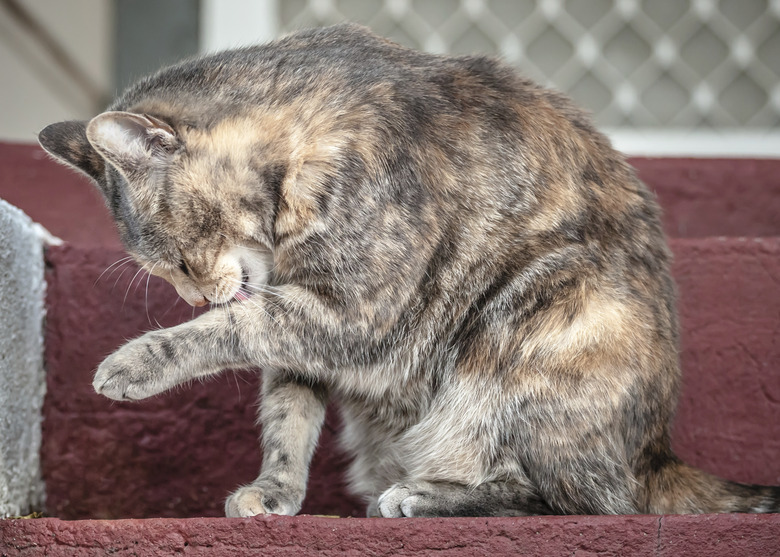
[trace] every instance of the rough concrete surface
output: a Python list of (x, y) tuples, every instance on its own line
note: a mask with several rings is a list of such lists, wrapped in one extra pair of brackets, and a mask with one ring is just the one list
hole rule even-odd
[(682, 337), (681, 356), (683, 375), (682, 392), (673, 433), (673, 445), (678, 455), (691, 464), (732, 480), (759, 484), (780, 485), (780, 237), (754, 238), (721, 238), (706, 239), (678, 239), (671, 242), (675, 257), (673, 272), (678, 286)]
[(43, 362), (43, 330), (45, 285), (42, 241), (37, 227), (22, 211), (0, 199), (0, 517), (25, 514), (42, 508), (44, 494), (39, 455), (41, 443), (41, 415), (45, 386)]
[(48, 556), (135, 555), (283, 556), (313, 555), (328, 556), (411, 556), (435, 554), (457, 556), (492, 556), (521, 555), (545, 557), (556, 555), (656, 557), (689, 556), (703, 557), (770, 556), (780, 554), (780, 518), (776, 515), (702, 515), (698, 516), (581, 516), (559, 517), (415, 519), (335, 519), (306, 516), (292, 517), (271, 516), (246, 519), (169, 519), (67, 522), (54, 519), (0, 522), (0, 554), (12, 557), (44, 554)]
[(656, 195), (664, 211), (664, 228), (668, 236), (682, 238), (729, 236), (736, 237), (780, 236), (780, 159), (702, 159), (680, 158), (637, 158), (628, 160), (637, 170), (639, 176)]

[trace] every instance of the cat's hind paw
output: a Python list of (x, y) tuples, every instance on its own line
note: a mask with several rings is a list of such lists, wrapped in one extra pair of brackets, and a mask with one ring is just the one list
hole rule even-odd
[(474, 501), (469, 507), (464, 507), (464, 493), (470, 493), (470, 487), (444, 482), (411, 481), (403, 484), (396, 484), (387, 489), (369, 509), (369, 513), (374, 513), (373, 516), (389, 518), (412, 517), (474, 516), (480, 516), (480, 514), (472, 514), (478, 501)]
[(415, 488), (406, 485), (396, 484), (384, 492), (378, 499), (377, 504), (378, 516), (386, 518), (416, 517), (427, 516), (436, 516), (437, 513), (432, 511), (430, 503), (431, 493), (419, 486), (421, 488)]

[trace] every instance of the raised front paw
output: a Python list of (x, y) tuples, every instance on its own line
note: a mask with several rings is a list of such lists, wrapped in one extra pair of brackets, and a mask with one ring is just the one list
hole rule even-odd
[(149, 342), (144, 341), (143, 337), (125, 345), (109, 356), (101, 363), (94, 377), (93, 386), (96, 392), (112, 399), (122, 401), (143, 399), (162, 392), (171, 386), (164, 383), (161, 379), (165, 374), (163, 363), (158, 361)]
[(249, 485), (240, 488), (228, 497), (225, 506), (225, 513), (227, 517), (248, 517), (263, 514), (275, 514), (293, 516), (299, 511), (301, 506), (302, 494), (291, 493), (279, 488), (264, 486)]

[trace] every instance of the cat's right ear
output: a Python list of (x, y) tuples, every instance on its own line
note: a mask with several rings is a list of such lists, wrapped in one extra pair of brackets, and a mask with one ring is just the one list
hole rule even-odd
[(83, 121), (66, 121), (49, 125), (39, 133), (38, 138), (40, 145), (50, 154), (58, 160), (82, 172), (100, 184), (104, 180), (105, 162), (98, 152), (94, 149), (88, 140), (86, 134), (87, 123)]
[(137, 175), (144, 175), (158, 167), (164, 166), (180, 144), (175, 132), (171, 126), (159, 119), (149, 115), (118, 111), (111, 111), (98, 115), (87, 124), (86, 131), (87, 139), (98, 152), (128, 178), (132, 178)]

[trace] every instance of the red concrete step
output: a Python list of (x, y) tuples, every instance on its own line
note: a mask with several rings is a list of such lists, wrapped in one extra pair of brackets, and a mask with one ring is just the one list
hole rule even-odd
[(619, 516), (416, 519), (337, 519), (310, 517), (261, 517), (245, 519), (170, 519), (67, 522), (55, 519), (0, 521), (0, 555), (15, 557), (46, 555), (50, 557), (69, 557), (85, 555), (146, 556), (192, 555), (225, 556), (261, 555), (265, 557), (311, 555), (326, 556), (414, 556), (434, 554), (463, 557), (517, 555), (547, 557), (558, 555), (601, 555), (619, 557), (670, 557), (689, 556), (712, 557), (773, 556), (779, 553), (780, 525), (777, 515), (701, 515), (697, 516)]

